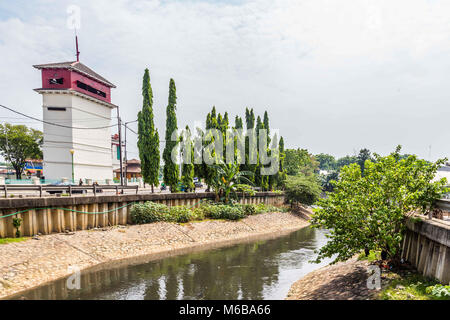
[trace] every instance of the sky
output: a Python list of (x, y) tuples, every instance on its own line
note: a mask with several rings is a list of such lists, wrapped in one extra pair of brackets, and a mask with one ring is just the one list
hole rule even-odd
[[(42, 97), (31, 89), (41, 87), (40, 72), (31, 66), (37, 64), (75, 60), (74, 30), (67, 27), (68, 7), (76, 4), (80, 9), (81, 26), (78, 32), (81, 61), (117, 86), (112, 92), (112, 102), (120, 107), (123, 121), (134, 121), (142, 105), (141, 87), (144, 69), (149, 67), (154, 98), (155, 123), (162, 137), (164, 132), (169, 80), (174, 78), (177, 88), (177, 116), (180, 129), (204, 121), (213, 104), (220, 113), (228, 111), (232, 119), (237, 115), (244, 116), (246, 107), (253, 108), (258, 116), (268, 110), (271, 128), (278, 128), (288, 148), (306, 148), (313, 154), (328, 153), (338, 157), (355, 154), (363, 147), (384, 155), (391, 152), (401, 143), (404, 153), (413, 153), (432, 161), (450, 154), (450, 2), (435, 0), (339, 0), (254, 0), (128, 1), (124, 0), (68, 1), (26, 0), (10, 1), (0, 0), (0, 103), (35, 117), (42, 118)], [(5, 110), (0, 110), (0, 120), (42, 128), (39, 123), (21, 118)], [(137, 158), (136, 136), (129, 132), (129, 158)]]

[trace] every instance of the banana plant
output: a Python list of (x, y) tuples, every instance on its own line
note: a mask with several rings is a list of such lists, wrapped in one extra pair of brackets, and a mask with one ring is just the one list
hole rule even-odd
[(211, 167), (215, 169), (215, 177), (213, 180), (213, 187), (215, 191), (216, 195), (216, 201), (220, 200), (220, 195), (223, 194), (225, 203), (229, 203), (230, 199), (230, 194), (232, 193), (236, 195), (236, 185), (243, 183), (253, 185), (253, 183), (245, 176), (251, 176), (254, 174), (249, 171), (239, 171), (239, 164), (235, 163), (230, 164), (220, 163), (222, 164), (211, 165)]

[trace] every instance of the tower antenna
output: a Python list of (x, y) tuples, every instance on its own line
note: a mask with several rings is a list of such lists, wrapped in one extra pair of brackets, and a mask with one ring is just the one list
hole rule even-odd
[(79, 62), (79, 57), (80, 53), (78, 49), (78, 40), (76, 32), (76, 28), (75, 30), (75, 34), (76, 44), (76, 52), (77, 62)]

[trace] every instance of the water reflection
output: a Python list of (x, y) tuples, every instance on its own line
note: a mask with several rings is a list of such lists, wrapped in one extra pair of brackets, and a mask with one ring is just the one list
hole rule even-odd
[(324, 245), (326, 240), (324, 231), (305, 228), (291, 234), (274, 239), (240, 244), (227, 247), (166, 258), (139, 265), (130, 265), (98, 271), (82, 272), (80, 290), (67, 290), (66, 279), (59, 280), (19, 295), (14, 298), (39, 299), (284, 299), (291, 284), (303, 275), (327, 263), (327, 260), (320, 265), (307, 262), (315, 257), (314, 250)]

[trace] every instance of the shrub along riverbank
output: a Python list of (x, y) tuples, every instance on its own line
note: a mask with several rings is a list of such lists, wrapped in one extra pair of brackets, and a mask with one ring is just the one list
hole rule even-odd
[(251, 204), (218, 204), (211, 202), (202, 202), (198, 207), (178, 206), (174, 206), (170, 207), (164, 204), (149, 201), (142, 204), (136, 204), (131, 207), (131, 219), (134, 224), (142, 224), (162, 221), (169, 222), (184, 223), (195, 220), (200, 221), (206, 219), (214, 219), (237, 220), (244, 218), (250, 215), (271, 212), (285, 212), (290, 210), (284, 207), (278, 207), (271, 205), (266, 205), (262, 203), (257, 205)]
[(371, 250), (368, 255), (362, 253), (358, 256), (358, 260), (367, 260), (370, 264), (375, 264), (381, 267), (383, 283), (381, 291), (375, 296), (376, 299), (389, 300), (450, 300), (450, 285), (446, 285), (440, 284), (438, 280), (421, 275), (415, 268), (410, 267), (406, 268), (407, 264), (401, 268), (392, 268), (388, 261), (381, 260), (381, 252)]

